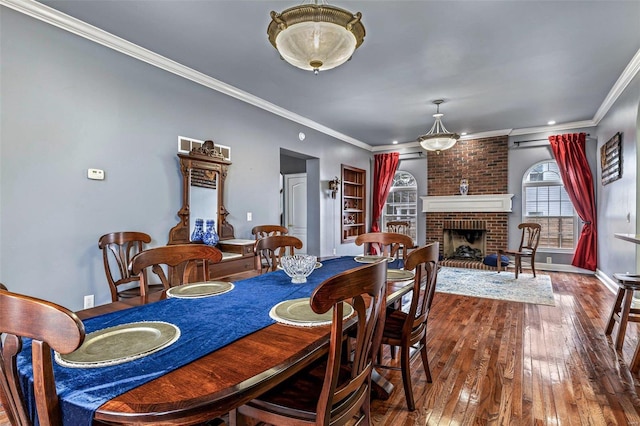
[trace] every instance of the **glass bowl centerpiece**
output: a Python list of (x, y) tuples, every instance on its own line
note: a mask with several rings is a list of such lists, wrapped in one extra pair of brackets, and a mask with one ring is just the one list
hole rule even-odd
[(282, 256), (280, 259), (280, 265), (287, 275), (292, 278), (291, 283), (304, 283), (307, 281), (307, 277), (315, 269), (317, 258), (315, 256), (304, 254), (296, 254), (291, 256)]

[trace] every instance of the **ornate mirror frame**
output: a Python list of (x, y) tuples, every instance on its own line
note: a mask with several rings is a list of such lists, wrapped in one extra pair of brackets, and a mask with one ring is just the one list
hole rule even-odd
[(181, 220), (169, 232), (169, 244), (184, 244), (190, 242), (190, 192), (192, 171), (196, 171), (212, 180), (217, 179), (216, 185), (217, 199), (217, 213), (216, 222), (217, 230), (220, 240), (231, 239), (235, 238), (233, 226), (227, 222), (226, 218), (229, 214), (224, 205), (224, 186), (229, 167), (232, 163), (224, 159), (223, 155), (215, 151), (213, 141), (207, 139), (202, 146), (191, 150), (188, 154), (178, 154), (183, 181), (182, 190), (182, 206), (177, 214)]

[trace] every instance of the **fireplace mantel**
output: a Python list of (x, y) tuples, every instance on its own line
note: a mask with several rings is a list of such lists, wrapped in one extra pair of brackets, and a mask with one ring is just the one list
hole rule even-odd
[(493, 194), (491, 195), (467, 195), (445, 196), (424, 196), (420, 197), (423, 201), (423, 212), (512, 212), (512, 198), (515, 194)]

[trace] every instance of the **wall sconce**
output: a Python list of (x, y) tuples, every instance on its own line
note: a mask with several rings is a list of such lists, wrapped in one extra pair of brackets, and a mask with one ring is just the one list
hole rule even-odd
[(335, 199), (336, 195), (339, 190), (340, 181), (338, 177), (336, 176), (333, 180), (329, 181), (329, 190), (330, 188), (332, 198)]

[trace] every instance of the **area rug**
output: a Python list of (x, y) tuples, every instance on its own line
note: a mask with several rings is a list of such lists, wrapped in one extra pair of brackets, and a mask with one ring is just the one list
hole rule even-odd
[(555, 306), (554, 297), (550, 276), (538, 274), (536, 278), (531, 274), (521, 273), (516, 280), (514, 272), (499, 272), (462, 268), (442, 267), (438, 274), (436, 292), (519, 302)]

